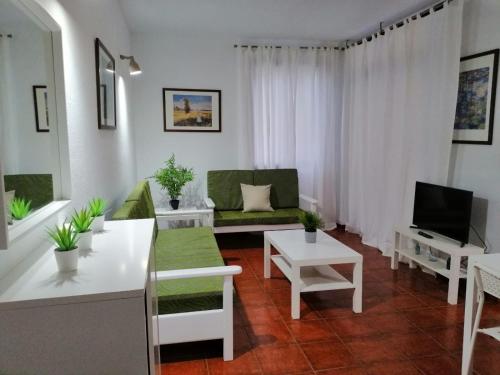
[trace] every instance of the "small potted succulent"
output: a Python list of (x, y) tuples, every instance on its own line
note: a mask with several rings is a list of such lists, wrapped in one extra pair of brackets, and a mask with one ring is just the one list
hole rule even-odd
[(88, 250), (92, 248), (92, 237), (93, 239), (92, 225), (94, 218), (88, 209), (84, 208), (79, 211), (75, 211), (74, 215), (72, 216), (71, 223), (74, 230), (79, 236), (79, 250)]
[(317, 213), (313, 212), (305, 212), (300, 218), (300, 223), (304, 226), (305, 232), (305, 241), (308, 243), (316, 243), (317, 229), (323, 228), (323, 221)]
[(78, 236), (71, 223), (68, 225), (56, 226), (53, 230), (48, 229), (48, 233), (56, 245), (54, 252), (58, 268), (60, 272), (67, 272), (76, 270), (78, 267), (78, 257), (79, 253), (77, 244), (78, 242)]
[(31, 211), (31, 201), (27, 201), (26, 199), (22, 198), (13, 198), (10, 203), (9, 207), (10, 213), (12, 218), (16, 220), (21, 220), (28, 216)]
[(94, 218), (92, 224), (92, 230), (94, 233), (101, 232), (104, 226), (104, 214), (107, 204), (105, 200), (101, 198), (93, 198), (89, 203), (89, 210), (92, 217)]
[(178, 198), (182, 195), (182, 190), (185, 185), (194, 180), (194, 173), (192, 168), (186, 168), (176, 164), (175, 155), (174, 154), (165, 162), (166, 168), (160, 168), (155, 172), (153, 177), (160, 186), (162, 190), (166, 190), (169, 194), (171, 207), (175, 210), (179, 208), (179, 202)]

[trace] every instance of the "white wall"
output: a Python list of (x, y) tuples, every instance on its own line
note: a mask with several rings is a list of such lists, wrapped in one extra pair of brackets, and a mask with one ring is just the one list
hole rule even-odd
[[(195, 169), (196, 179), (185, 190), (184, 202), (192, 201), (204, 195), (206, 183), (206, 171), (212, 169), (229, 169), (238, 167), (236, 95), (236, 64), (233, 44), (235, 39), (219, 36), (178, 36), (162, 33), (140, 33), (132, 35), (132, 50), (144, 73), (134, 81), (133, 90), (135, 141), (137, 168), (137, 178), (142, 179), (149, 176), (167, 160), (174, 152), (178, 163)], [(163, 132), (162, 88), (217, 89), (222, 90), (222, 133), (187, 133)], [(155, 201), (166, 200), (163, 195), (159, 195), (159, 189), (155, 182), (151, 184)]]
[[(474, 204), (472, 224), (476, 226), (480, 232), (486, 232), (487, 241), (492, 252), (500, 252), (500, 102), (500, 87), (497, 86), (497, 97), (495, 111), (495, 122), (493, 140), (493, 145), (454, 145), (452, 150), (449, 181), (451, 186), (467, 189), (474, 191), (474, 196), (480, 198)], [(470, 0), (465, 2), (463, 30), (462, 56), (465, 56), (493, 49), (500, 48), (500, 0)]]
[[(102, 1), (98, 0), (81, 1), (61, 0), (39, 0), (39, 2), (59, 24), (62, 30), (63, 52), (64, 64), (71, 179), (71, 198), (75, 206), (81, 206), (94, 196), (100, 196), (110, 201), (111, 211), (122, 203), (123, 199), (133, 187), (135, 180), (135, 166), (130, 115), (130, 88), (131, 84), (127, 64), (119, 60), (119, 54), (128, 54), (130, 50), (129, 33), (117, 0)], [(100, 38), (115, 58), (117, 70), (116, 81), (118, 125), (117, 130), (98, 130), (97, 119), (96, 79), (94, 53), (94, 40), (96, 36)]]

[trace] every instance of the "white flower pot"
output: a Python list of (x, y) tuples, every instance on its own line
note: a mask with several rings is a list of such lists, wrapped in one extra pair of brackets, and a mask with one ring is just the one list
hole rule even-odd
[(316, 243), (317, 231), (311, 232), (310, 232), (305, 231), (305, 239), (306, 243)]
[(104, 222), (104, 215), (100, 215), (102, 216), (95, 217), (92, 223), (92, 229), (93, 233), (103, 232)]
[(89, 250), (92, 248), (92, 244), (93, 234), (92, 230), (89, 230), (89, 231), (81, 233), (78, 234), (79, 238), (78, 243), (78, 248), (81, 250)]
[(77, 248), (67, 251), (60, 251), (54, 248), (54, 252), (59, 272), (68, 272), (72, 271), (77, 270), (78, 266), (79, 249)]

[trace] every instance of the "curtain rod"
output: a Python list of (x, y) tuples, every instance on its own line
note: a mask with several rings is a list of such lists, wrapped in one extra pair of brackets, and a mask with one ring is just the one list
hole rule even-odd
[(364, 39), (365, 40), (370, 43), (372, 40), (380, 35), (385, 35), (385, 30), (388, 29), (393, 30), (395, 26), (397, 28), (402, 27), (405, 23), (409, 23), (411, 19), (412, 20), (416, 20), (419, 14), (421, 18), (428, 16), (431, 12), (431, 10), (436, 11), (444, 9), (444, 5), (447, 1), (448, 4), (455, 0), (441, 0), (435, 4), (413, 13), (409, 15), (404, 17), (388, 26), (384, 30), (383, 26), (383, 22), (379, 22), (379, 31), (371, 33), (350, 43), (349, 39), (345, 41), (345, 47), (340, 48), (343, 50), (362, 44)]
[[(285, 47), (278, 45), (277, 46), (273, 45), (242, 45), (234, 44), (234, 48), (239, 48), (237, 47), (244, 48), (256, 48), (260, 47), (269, 48), (278, 48), (276, 49), (286, 48), (286, 45)], [(342, 48), (338, 47), (318, 46), (300, 46), (297, 48), (304, 49), (330, 49), (339, 50)]]

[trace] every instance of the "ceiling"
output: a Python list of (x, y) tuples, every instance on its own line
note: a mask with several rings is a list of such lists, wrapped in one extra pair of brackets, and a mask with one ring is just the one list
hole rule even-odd
[(225, 34), (234, 37), (235, 41), (286, 40), (325, 42), (352, 39), (361, 36), (378, 28), (379, 21), (394, 21), (436, 2), (436, 0), (140, 0), (120, 0), (127, 23), (132, 32), (168, 32), (187, 35), (205, 34)]

